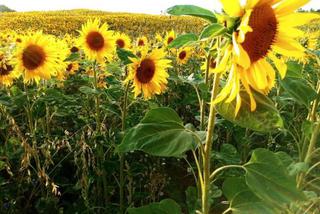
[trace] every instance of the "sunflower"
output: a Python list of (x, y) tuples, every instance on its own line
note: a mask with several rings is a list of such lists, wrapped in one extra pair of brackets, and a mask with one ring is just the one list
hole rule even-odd
[(159, 43), (163, 41), (163, 38), (161, 34), (160, 33), (156, 33), (155, 38), (156, 42), (160, 42)]
[[(216, 66), (216, 59), (212, 57), (210, 57), (209, 68), (209, 72), (210, 74), (215, 72)], [(202, 72), (203, 71), (206, 71), (207, 67), (207, 61), (208, 60), (204, 61), (201, 67)]]
[(64, 69), (66, 64), (64, 60), (67, 56), (68, 50), (66, 44), (61, 41), (56, 40), (53, 36), (44, 35), (42, 32), (36, 32), (36, 33), (25, 36), (22, 38), (22, 42), (17, 44), (14, 63), (16, 64), (15, 69), (17, 73), (22, 72), (24, 79), (25, 84), (34, 81), (39, 84), (40, 79), (44, 79), (49, 80), (52, 76), (56, 76), (58, 72)]
[(165, 38), (164, 37), (164, 42), (165, 46), (168, 46), (176, 37), (176, 35), (174, 31), (172, 30), (169, 32), (167, 32)]
[(148, 45), (148, 41), (147, 37), (143, 36), (142, 37), (138, 37), (137, 40), (137, 42), (136, 46), (139, 47), (147, 47)]
[(267, 94), (275, 84), (275, 71), (269, 61), (273, 62), (275, 68), (279, 71), (281, 78), (285, 77), (287, 68), (284, 59), (281, 55), (292, 58), (300, 59), (305, 56), (305, 50), (295, 38), (303, 35), (303, 32), (295, 27), (308, 23), (312, 19), (319, 17), (313, 14), (305, 13), (295, 13), (294, 11), (308, 2), (308, 0), (248, 0), (244, 6), (241, 6), (240, 0), (220, 0), (226, 13), (233, 18), (238, 19), (240, 24), (236, 28), (232, 35), (232, 44), (226, 47), (220, 64), (215, 70), (215, 72), (223, 72), (228, 69), (229, 73), (226, 84), (214, 101), (214, 105), (222, 101), (230, 102), (236, 99), (236, 107), (235, 114), (237, 114), (241, 106), (241, 102), (240, 91), (242, 86), (249, 96), (251, 105), (250, 106), (252, 112), (256, 109), (256, 103), (252, 91), (254, 90), (263, 94)]
[(126, 49), (130, 49), (131, 47), (131, 40), (129, 36), (123, 33), (116, 33), (115, 36), (115, 42), (117, 47), (119, 48)]
[(11, 86), (14, 80), (15, 79), (19, 77), (20, 75), (14, 68), (12, 64), (10, 64), (10, 62), (8, 58), (2, 53), (0, 51), (0, 85)]
[(163, 49), (156, 49), (149, 53), (146, 51), (142, 51), (141, 58), (137, 59), (138, 58), (132, 58), (132, 63), (129, 67), (129, 74), (125, 82), (130, 81), (128, 80), (133, 80), (133, 85), (134, 89), (133, 90), (135, 98), (143, 92), (144, 99), (149, 99), (155, 94), (161, 94), (166, 88), (167, 83), (167, 79), (169, 76), (166, 70), (170, 67), (171, 60), (165, 59), (166, 54)]
[(184, 47), (186, 48), (182, 48), (177, 51), (177, 55), (176, 59), (178, 63), (178, 64), (183, 65), (181, 64), (186, 64), (192, 55), (192, 49), (188, 47)]
[(90, 20), (82, 26), (82, 28), (80, 32), (79, 45), (84, 51), (84, 53), (89, 60), (95, 60), (102, 64), (105, 62), (105, 58), (111, 60), (115, 51), (116, 46), (115, 39), (113, 35), (113, 31), (108, 30), (108, 25), (105, 23), (101, 25), (99, 18), (94, 20)]

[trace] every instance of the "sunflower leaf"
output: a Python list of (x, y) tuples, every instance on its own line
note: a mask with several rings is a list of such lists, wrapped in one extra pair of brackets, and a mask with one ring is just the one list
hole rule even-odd
[(168, 48), (179, 48), (185, 46), (190, 43), (197, 41), (198, 39), (197, 35), (196, 35), (192, 33), (187, 33), (189, 34), (184, 34), (179, 36), (171, 42), (168, 46)]
[(317, 97), (317, 93), (308, 83), (305, 79), (289, 77), (287, 77), (279, 82), (281, 85), (290, 96), (292, 98), (297, 102), (302, 105), (304, 105), (309, 108), (310, 103)]
[(168, 8), (166, 12), (169, 14), (174, 15), (188, 15), (202, 18), (213, 23), (217, 22), (217, 19), (214, 13), (209, 10), (197, 6), (191, 5), (178, 5)]
[(219, 114), (224, 118), (235, 124), (245, 128), (248, 128), (255, 131), (264, 132), (273, 132), (279, 129), (283, 128), (283, 121), (278, 110), (276, 108), (271, 100), (266, 96), (256, 92), (254, 92), (254, 97), (257, 104), (257, 109), (251, 113), (250, 106), (250, 100), (248, 94), (243, 91), (240, 94), (242, 98), (242, 103), (241, 108), (237, 116), (235, 116), (235, 109), (236, 105), (235, 101), (228, 103), (222, 102), (217, 104), (216, 108)]
[(265, 149), (255, 149), (250, 160), (244, 167), (246, 171), (245, 179), (247, 184), (252, 191), (260, 198), (264, 201), (273, 204), (277, 204), (278, 208), (284, 207), (293, 202), (298, 201), (302, 201), (306, 199), (302, 191), (298, 190), (296, 183), (295, 176), (291, 176), (280, 158), (274, 153)]
[(204, 28), (204, 29), (200, 35), (199, 38), (201, 40), (206, 39), (211, 37), (215, 37), (221, 35), (226, 32), (227, 29), (223, 26), (219, 24), (215, 23), (213, 24), (208, 26)]
[(128, 152), (137, 150), (142, 151), (155, 156), (170, 157), (182, 157), (186, 151), (193, 149), (196, 145), (194, 137), (198, 135), (184, 127), (183, 122), (180, 118), (175, 111), (169, 108), (157, 108), (149, 111), (145, 116), (140, 123), (128, 131), (124, 137), (123, 141), (117, 148), (118, 152)]

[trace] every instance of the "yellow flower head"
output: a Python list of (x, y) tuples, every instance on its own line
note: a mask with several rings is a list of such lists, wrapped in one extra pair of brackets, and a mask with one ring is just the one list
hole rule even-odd
[(115, 41), (116, 45), (118, 48), (129, 49), (131, 48), (131, 40), (129, 36), (123, 33), (116, 33), (115, 36)]
[(155, 94), (161, 94), (166, 88), (168, 75), (167, 70), (170, 66), (171, 61), (165, 58), (166, 54), (163, 49), (154, 49), (151, 53), (147, 53), (147, 51), (142, 51), (140, 59), (132, 58), (132, 63), (129, 67), (129, 74), (126, 81), (133, 80), (133, 88), (135, 98), (142, 93), (145, 99), (149, 99)]
[(171, 31), (166, 33), (166, 35), (164, 39), (164, 45), (167, 46), (176, 38), (176, 35), (174, 31), (172, 29)]
[(143, 48), (148, 46), (148, 41), (147, 37), (143, 36), (142, 37), (138, 37), (136, 42), (136, 46), (139, 48)]
[(223, 5), (224, 11), (230, 16), (240, 19), (240, 24), (232, 36), (232, 45), (228, 46), (215, 72), (223, 72), (227, 69), (230, 69), (227, 81), (225, 86), (217, 97), (214, 103), (218, 103), (222, 101), (230, 102), (236, 99), (236, 115), (241, 107), (240, 89), (243, 87), (249, 95), (252, 111), (256, 110), (256, 103), (252, 93), (252, 89), (266, 95), (274, 85), (275, 79), (275, 72), (272, 66), (267, 59), (268, 57), (272, 61), (280, 74), (281, 78), (285, 77), (287, 68), (284, 59), (278, 55), (283, 55), (294, 58), (301, 58), (305, 56), (304, 49), (295, 38), (304, 34), (303, 32), (295, 27), (308, 23), (311, 20), (320, 16), (307, 13), (295, 13), (295, 10), (307, 3), (309, 0), (248, 0), (244, 6), (241, 6), (240, 0), (219, 0)]
[(192, 49), (188, 47), (184, 47), (186, 48), (182, 48), (177, 51), (177, 55), (176, 59), (178, 63), (178, 64), (183, 65), (181, 64), (186, 64), (191, 57), (192, 55)]
[(44, 35), (42, 32), (37, 32), (33, 34), (22, 37), (22, 42), (17, 44), (14, 63), (16, 64), (15, 69), (17, 73), (22, 72), (24, 78), (24, 82), (27, 83), (34, 81), (37, 83), (42, 79), (49, 80), (52, 76), (56, 76), (60, 71), (65, 69), (66, 64), (64, 60), (67, 56), (68, 50), (66, 44), (61, 41), (56, 40), (53, 36)]
[(105, 23), (101, 25), (99, 18), (94, 20), (90, 20), (82, 26), (82, 28), (80, 32), (79, 45), (83, 49), (86, 56), (89, 60), (95, 60), (102, 64), (105, 62), (105, 58), (111, 60), (115, 51), (116, 46), (115, 39), (113, 35), (113, 31), (108, 30), (108, 25)]
[(0, 52), (0, 85), (11, 86), (14, 80), (20, 76), (20, 73), (15, 70), (14, 69), (13, 65), (11, 64), (9, 59), (4, 53)]

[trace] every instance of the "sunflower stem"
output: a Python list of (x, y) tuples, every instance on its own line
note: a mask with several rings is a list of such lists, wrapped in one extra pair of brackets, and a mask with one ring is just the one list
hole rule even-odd
[[(209, 50), (206, 57), (206, 65), (205, 78), (204, 80), (206, 85), (208, 86), (209, 82), (209, 74), (211, 57), (210, 49), (211, 49), (213, 45), (215, 40), (212, 40), (210, 46), (209, 45)], [(201, 100), (200, 109), (200, 129), (203, 130), (205, 129), (205, 117), (206, 107), (206, 103), (204, 99)]]
[(202, 193), (202, 214), (209, 214), (210, 207), (209, 202), (210, 182), (211, 160), (211, 153), (213, 141), (213, 139), (215, 124), (216, 113), (215, 106), (212, 102), (216, 97), (218, 93), (220, 80), (220, 74), (216, 73), (214, 77), (214, 80), (212, 88), (211, 96), (211, 100), (209, 118), (205, 146), (203, 160), (203, 184), (204, 182)]
[[(124, 213), (124, 185), (125, 181), (124, 174), (124, 168), (125, 158), (123, 153), (121, 153), (119, 154), (120, 162), (120, 212), (121, 214)], [(122, 115), (121, 119), (122, 125), (122, 132), (124, 132), (126, 128), (126, 123), (127, 109), (127, 105), (129, 88), (129, 83), (126, 84), (126, 85), (124, 97), (124, 100), (122, 108)]]
[[(100, 133), (101, 129), (100, 114), (100, 101), (99, 94), (96, 94), (95, 99), (96, 116), (96, 129), (97, 133)], [(97, 69), (97, 64), (95, 60), (93, 63), (94, 80), (94, 88), (97, 92), (98, 88), (98, 84)]]

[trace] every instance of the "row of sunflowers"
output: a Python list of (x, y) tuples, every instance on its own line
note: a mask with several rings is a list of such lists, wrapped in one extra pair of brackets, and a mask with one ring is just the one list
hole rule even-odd
[(79, 10), (73, 10), (69, 11), (36, 12), (28, 12), (22, 13), (16, 12), (3, 13), (1, 14), (0, 27), (2, 29), (13, 30), (17, 32), (33, 31), (37, 31), (38, 29), (42, 29), (44, 33), (56, 35), (63, 35), (67, 33), (71, 35), (76, 35), (77, 31), (86, 20), (90, 19), (99, 18), (108, 24), (111, 30), (114, 30), (122, 32), (134, 37), (146, 35), (154, 35), (158, 32), (164, 32), (175, 28), (175, 31), (180, 33), (185, 32), (200, 32), (200, 31), (205, 23), (201, 20), (197, 18), (187, 17), (178, 17), (162, 15), (163, 16), (156, 15), (134, 14), (102, 12), (101, 11)]

